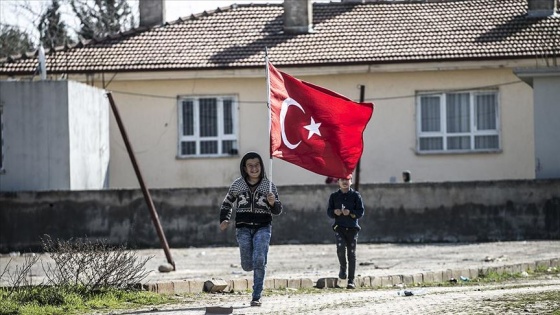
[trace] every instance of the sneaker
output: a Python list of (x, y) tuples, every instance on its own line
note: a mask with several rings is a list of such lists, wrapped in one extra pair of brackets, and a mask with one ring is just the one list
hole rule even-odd
[(343, 269), (341, 266), (339, 274), (339, 279), (346, 279), (347, 277), (346, 271), (344, 267)]
[(250, 304), (252, 306), (260, 306), (258, 307), (262, 306), (262, 304), (260, 300), (258, 299), (254, 300), (252, 300)]
[(355, 289), (355, 285), (353, 281), (351, 280), (349, 280), (347, 285), (347, 289)]

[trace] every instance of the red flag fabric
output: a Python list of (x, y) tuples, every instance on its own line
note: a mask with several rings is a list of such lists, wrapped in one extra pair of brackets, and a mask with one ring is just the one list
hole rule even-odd
[(269, 63), (270, 96), (271, 116), (270, 132), (271, 156), (282, 159), (318, 174), (338, 178), (348, 178), (355, 169), (363, 151), (363, 132), (373, 113), (374, 104), (370, 103), (358, 103), (330, 90), (302, 81), (276, 69), (273, 65)]

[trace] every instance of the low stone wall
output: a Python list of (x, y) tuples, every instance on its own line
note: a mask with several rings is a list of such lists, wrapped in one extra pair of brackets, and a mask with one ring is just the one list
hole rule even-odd
[[(530, 180), (526, 181), (501, 181), (391, 184), (361, 184), (360, 191), (364, 200), (366, 212), (360, 223), (362, 227), (359, 237), (361, 243), (376, 242), (477, 242), (534, 239), (560, 239), (560, 180)], [(161, 246), (142, 192), (137, 190), (19, 192), (0, 192), (0, 252), (36, 250), (41, 248), (41, 237), (46, 234), (55, 239), (87, 238), (107, 240), (111, 244), (126, 244), (132, 248), (157, 248)], [(171, 248), (236, 245), (234, 228), (222, 233), (218, 228), (219, 208), (227, 189), (227, 187), (200, 189), (157, 189), (150, 192), (169, 245)], [(329, 193), (337, 189), (336, 185), (278, 186), (284, 209), (283, 214), (274, 218), (272, 244), (303, 243), (308, 244), (333, 243), (331, 220), (325, 215)]]
[[(533, 271), (539, 268), (547, 269), (560, 267), (560, 261), (555, 259), (537, 261), (528, 263), (510, 264), (498, 267), (487, 267), (463, 269), (447, 269), (439, 271), (428, 271), (420, 273), (397, 275), (373, 276), (356, 276), (355, 281), (356, 287), (375, 288), (386, 288), (401, 285), (412, 287), (424, 284), (431, 285), (445, 283), (452, 279), (459, 279), (465, 277), (471, 280), (493, 273), (502, 275)], [(218, 292), (245, 292), (251, 289), (253, 284), (253, 278), (237, 278), (232, 280), (177, 280), (150, 282), (140, 285), (144, 290), (168, 295), (179, 294), (196, 294), (204, 292), (213, 292), (209, 289), (216, 282), (221, 282), (223, 287)], [(346, 287), (348, 281), (333, 277), (328, 278), (320, 278), (316, 280), (309, 278), (291, 278), (287, 279), (265, 278), (264, 289), (280, 290), (288, 288), (296, 289), (325, 288), (337, 288)]]

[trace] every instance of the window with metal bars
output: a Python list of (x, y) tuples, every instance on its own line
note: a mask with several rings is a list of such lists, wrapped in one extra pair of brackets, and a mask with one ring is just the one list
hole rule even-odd
[(238, 155), (237, 102), (234, 96), (189, 96), (179, 98), (178, 104), (179, 112), (179, 134), (178, 157), (213, 157)]

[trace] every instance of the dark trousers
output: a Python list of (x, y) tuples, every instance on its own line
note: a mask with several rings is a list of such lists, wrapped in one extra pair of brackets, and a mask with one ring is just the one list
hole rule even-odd
[(346, 270), (348, 261), (348, 280), (353, 281), (355, 276), (356, 260), (356, 250), (358, 235), (358, 229), (352, 228), (337, 227), (335, 235), (336, 238), (337, 254), (341, 269)]

